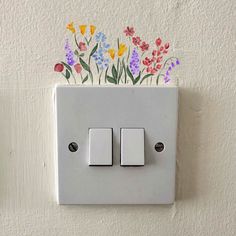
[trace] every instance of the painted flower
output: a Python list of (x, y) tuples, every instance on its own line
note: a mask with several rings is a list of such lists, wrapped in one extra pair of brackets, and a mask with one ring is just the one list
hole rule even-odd
[(106, 41), (106, 37), (104, 33), (100, 32), (95, 35), (95, 40), (97, 43), (101, 42), (105, 42)]
[(66, 28), (72, 32), (73, 33), (77, 32), (76, 31), (74, 27), (74, 23), (72, 22), (68, 24)]
[(143, 52), (148, 50), (149, 48), (149, 44), (147, 44), (147, 43), (143, 41), (141, 45), (140, 46), (140, 47)]
[(160, 46), (162, 42), (161, 38), (157, 38), (155, 42), (156, 44), (156, 46)]
[(131, 36), (132, 37), (133, 36), (135, 32), (133, 27), (131, 27), (127, 26), (127, 27), (124, 31), (125, 35), (127, 36)]
[(98, 66), (101, 70), (103, 70), (107, 68), (109, 64), (109, 59), (104, 57), (104, 50), (103, 48), (99, 48), (92, 56)]
[(62, 72), (64, 69), (64, 65), (60, 63), (56, 63), (58, 64), (55, 64), (54, 69), (55, 72)]
[(84, 35), (85, 35), (86, 31), (87, 25), (79, 25), (80, 31), (81, 34)]
[(161, 56), (159, 57), (157, 57), (156, 62), (158, 63), (162, 61), (163, 57)]
[(152, 60), (150, 58), (146, 57), (143, 61), (143, 64), (146, 66), (150, 66), (152, 64)]
[(165, 49), (168, 49), (169, 47), (169, 43), (167, 43), (164, 45)]
[(96, 28), (94, 25), (90, 25), (90, 32), (91, 36), (93, 36), (95, 32)]
[(102, 49), (103, 47), (104, 51), (106, 51), (110, 48), (110, 44), (109, 44), (105, 42), (102, 44)]
[(119, 57), (120, 57), (124, 54), (127, 49), (126, 45), (122, 43), (120, 45), (119, 43), (118, 56)]
[(150, 66), (151, 67), (149, 67), (146, 69), (147, 73), (153, 74), (154, 75), (157, 71), (157, 69)]
[(67, 39), (65, 44), (65, 48), (64, 46), (66, 53), (66, 59), (67, 63), (71, 66), (75, 64), (74, 55), (73, 51), (72, 51), (70, 46), (69, 43), (68, 39)]
[(112, 60), (114, 60), (115, 56), (115, 49), (112, 48), (108, 50), (108, 52)]
[(170, 74), (172, 70), (172, 68), (173, 70), (175, 66), (180, 64), (179, 59), (176, 59), (175, 63), (172, 59), (172, 61), (171, 64), (166, 71), (164, 79), (164, 82), (167, 83), (171, 80), (170, 75)]
[(156, 67), (156, 69), (161, 69), (162, 64), (161, 66), (161, 64), (157, 64)]
[(82, 51), (86, 51), (87, 49), (86, 44), (84, 42), (80, 42), (78, 48), (79, 46), (79, 50)]
[(75, 70), (78, 74), (81, 73), (82, 69), (82, 66), (78, 63), (74, 65), (74, 68)]
[(129, 65), (132, 75), (135, 76), (139, 74), (140, 70), (139, 66), (140, 62), (140, 60), (138, 52), (136, 48), (134, 48), (132, 52), (131, 58), (130, 61), (130, 65)]
[(138, 37), (133, 37), (132, 40), (133, 44), (136, 46), (140, 45), (141, 41), (140, 37), (136, 36)]

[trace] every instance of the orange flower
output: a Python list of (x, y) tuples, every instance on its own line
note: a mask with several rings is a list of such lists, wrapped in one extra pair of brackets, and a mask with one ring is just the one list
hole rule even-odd
[(96, 29), (97, 28), (93, 25), (90, 25), (90, 33), (92, 37), (94, 33)]
[(68, 24), (66, 28), (72, 32), (73, 33), (77, 32), (76, 31), (73, 24), (75, 23), (72, 22)]
[(108, 52), (110, 56), (112, 59), (113, 61), (115, 57), (115, 49), (112, 48), (108, 50)]
[(83, 36), (86, 32), (87, 25), (79, 25), (80, 31)]
[(127, 49), (126, 45), (122, 43), (119, 45), (118, 54), (118, 56), (121, 57)]

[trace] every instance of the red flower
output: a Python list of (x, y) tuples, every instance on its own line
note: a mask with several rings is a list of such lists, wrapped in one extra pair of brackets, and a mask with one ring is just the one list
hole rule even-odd
[(57, 72), (62, 72), (64, 68), (64, 65), (60, 63), (57, 63), (54, 67), (54, 71)]
[(140, 45), (141, 41), (140, 37), (133, 37), (132, 40), (133, 44), (136, 46)]
[(155, 42), (157, 46), (160, 46), (162, 41), (161, 38), (158, 38), (158, 40), (157, 38)]
[(157, 55), (157, 50), (153, 50), (152, 55), (155, 56)]
[(164, 50), (163, 53), (166, 54), (169, 52), (166, 50)]
[(86, 44), (84, 42), (80, 42), (78, 48), (79, 46), (79, 50), (82, 51), (86, 51), (87, 49)]
[(143, 41), (141, 45), (140, 46), (140, 47), (143, 52), (148, 50), (149, 48), (149, 44), (147, 44), (147, 43)]
[(74, 65), (74, 68), (77, 73), (80, 73), (82, 70), (82, 66), (78, 63)]
[(160, 48), (160, 50), (161, 52), (164, 48), (162, 45)]
[(143, 59), (143, 64), (146, 66), (150, 66), (152, 64), (152, 60), (147, 57), (146, 57), (144, 61)]
[(157, 53), (157, 55), (158, 57), (161, 53), (159, 50)]
[(127, 36), (131, 36), (132, 37), (133, 36), (135, 32), (133, 27), (127, 27), (124, 31), (125, 35)]
[(147, 73), (154, 74), (157, 72), (157, 69), (150, 66), (151, 67), (149, 67), (146, 69)]
[(163, 57), (161, 56), (157, 58), (156, 62), (158, 63), (162, 61)]
[(169, 43), (167, 43), (164, 45), (165, 49), (168, 49), (169, 47)]
[(162, 64), (161, 66), (161, 64), (157, 64), (156, 67), (157, 69), (161, 69)]

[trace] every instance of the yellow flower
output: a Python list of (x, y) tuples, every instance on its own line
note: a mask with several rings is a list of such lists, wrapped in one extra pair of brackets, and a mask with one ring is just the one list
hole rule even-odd
[(127, 49), (126, 45), (122, 43), (119, 45), (118, 54), (118, 56), (121, 57)]
[(72, 22), (68, 24), (66, 28), (72, 32), (73, 33), (77, 32), (76, 31), (73, 24), (75, 23)]
[(90, 33), (92, 37), (94, 33), (96, 29), (97, 28), (93, 25), (90, 25)]
[(79, 25), (80, 31), (83, 36), (86, 32), (86, 27), (88, 26), (84, 25)]
[(112, 59), (113, 61), (115, 57), (115, 49), (112, 48), (108, 50), (108, 52), (110, 56)]

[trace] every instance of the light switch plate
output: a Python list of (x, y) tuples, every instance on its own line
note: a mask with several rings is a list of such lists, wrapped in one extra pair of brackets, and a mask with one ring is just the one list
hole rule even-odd
[[(176, 149), (177, 113), (178, 105), (178, 89), (175, 87), (92, 87), (68, 86), (58, 85), (55, 90), (55, 112), (56, 134), (56, 173), (57, 199), (59, 204), (169, 204), (174, 202), (175, 196), (175, 171)], [(120, 166), (120, 128), (139, 128), (141, 127), (145, 129), (145, 165), (138, 167), (124, 167)], [(113, 129), (113, 166), (104, 166), (92, 167), (88, 165), (89, 151), (89, 128), (104, 128), (108, 127)], [(71, 153), (67, 146), (72, 142), (78, 143), (78, 150)], [(165, 149), (161, 152), (157, 152), (154, 147), (157, 142), (163, 142)]]

